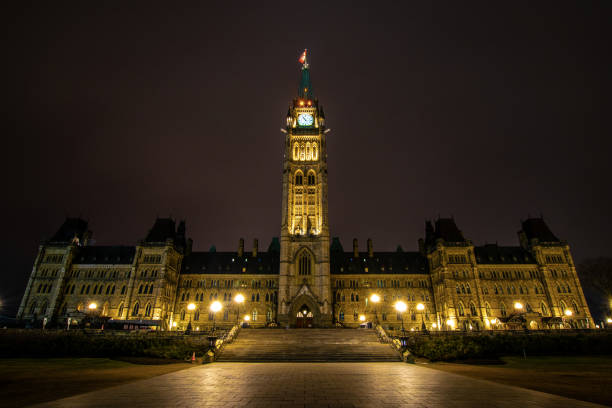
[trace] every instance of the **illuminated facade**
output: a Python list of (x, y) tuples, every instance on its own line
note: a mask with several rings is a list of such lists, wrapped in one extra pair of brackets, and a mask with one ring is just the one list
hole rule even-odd
[[(594, 326), (576, 271), (569, 245), (555, 236), (541, 218), (530, 218), (521, 223), (518, 246), (476, 245), (464, 237), (453, 219), (443, 218), (425, 224), (424, 238), (419, 240), (417, 251), (375, 252), (371, 239), (363, 252), (354, 239), (352, 251), (344, 251), (339, 238), (330, 238), (327, 199), (328, 195), (325, 115), (322, 106), (313, 94), (308, 64), (304, 59), (298, 94), (289, 107), (284, 133), (285, 151), (283, 166), (281, 227), (280, 238), (273, 238), (266, 251), (261, 251), (257, 239), (249, 252), (240, 238), (237, 250), (230, 252), (194, 252), (183, 221), (177, 225), (172, 219), (157, 219), (145, 238), (135, 246), (90, 246), (87, 222), (79, 219), (67, 219), (53, 237), (40, 246), (17, 316), (22, 320), (39, 322), (44, 318), (53, 324), (64, 325), (68, 318), (79, 321), (92, 314), (109, 317), (121, 324), (148, 325), (165, 330), (186, 328), (190, 321), (196, 331), (215, 324), (228, 326), (247, 319), (252, 326), (274, 325), (300, 327), (358, 326), (368, 322), (377, 322), (390, 329), (400, 329), (402, 322), (407, 330), (466, 330), (558, 328), (565, 327), (585, 328)], [(209, 308), (216, 300), (223, 308), (214, 314)], [(406, 311), (396, 311), (398, 301), (406, 305)]]

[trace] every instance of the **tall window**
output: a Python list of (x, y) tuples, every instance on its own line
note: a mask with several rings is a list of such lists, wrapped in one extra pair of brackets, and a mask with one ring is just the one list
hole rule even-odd
[(303, 183), (303, 178), (302, 174), (298, 172), (295, 177), (295, 184), (298, 185), (302, 185)]
[(504, 303), (501, 303), (500, 310), (501, 315), (502, 317), (506, 317), (506, 307)]
[(300, 255), (298, 262), (299, 262), (299, 275), (311, 275), (311, 269), (312, 265), (311, 258), (308, 253), (305, 251)]
[(139, 305), (140, 304), (136, 303), (133, 308), (133, 316), (137, 316), (139, 311)]
[(315, 185), (316, 179), (316, 177), (314, 173), (309, 173), (308, 176), (308, 185)]
[(151, 304), (147, 304), (145, 310), (145, 316), (149, 317), (150, 315), (151, 317)]

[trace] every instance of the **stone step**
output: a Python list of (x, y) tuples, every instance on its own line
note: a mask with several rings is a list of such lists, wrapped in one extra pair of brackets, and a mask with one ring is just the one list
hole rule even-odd
[(242, 329), (235, 341), (225, 346), (217, 361), (251, 362), (256, 361), (292, 361), (296, 362), (303, 361), (397, 361), (401, 360), (399, 353), (388, 344), (381, 344), (373, 330), (363, 329)]

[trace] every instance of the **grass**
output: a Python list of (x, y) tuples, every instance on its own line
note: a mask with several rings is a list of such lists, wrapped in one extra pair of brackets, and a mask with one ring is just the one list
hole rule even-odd
[(501, 359), (504, 364), (495, 365), (437, 362), (426, 365), (426, 367), (471, 377), (563, 396), (585, 401), (608, 405), (612, 405), (612, 356), (556, 356), (552, 357), (536, 356), (532, 357), (528, 356), (526, 360), (521, 357), (505, 357)]
[(152, 377), (188, 368), (192, 366), (183, 362), (153, 359), (133, 358), (127, 361), (121, 361), (104, 358), (58, 358), (38, 359), (20, 358), (18, 359), (0, 359), (0, 407), (19, 407), (53, 400), (138, 380)]

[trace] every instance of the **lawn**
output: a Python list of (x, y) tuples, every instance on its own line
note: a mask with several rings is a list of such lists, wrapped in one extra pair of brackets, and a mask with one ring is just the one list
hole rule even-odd
[(525, 359), (518, 357), (503, 357), (502, 361), (506, 364), (494, 365), (468, 364), (439, 362), (423, 365), (426, 367), (467, 376), (530, 389), (601, 404), (612, 405), (612, 356), (559, 356), (549, 357), (535, 356)]
[(0, 359), (0, 407), (19, 407), (70, 396), (164, 374), (191, 367), (190, 364), (179, 362), (150, 359), (133, 359), (138, 365), (131, 362), (114, 360), (103, 358), (59, 358), (37, 359), (20, 358), (18, 359)]

